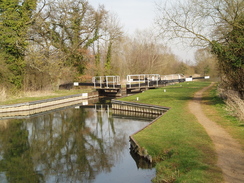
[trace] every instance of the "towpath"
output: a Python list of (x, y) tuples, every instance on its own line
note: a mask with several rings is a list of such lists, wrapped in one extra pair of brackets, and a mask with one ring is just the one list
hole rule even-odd
[(227, 133), (225, 129), (224, 129), (219, 125), (215, 122), (208, 118), (204, 113), (202, 109), (202, 103), (201, 105), (202, 96), (203, 92), (207, 90), (208, 88), (212, 87), (213, 84), (209, 85), (211, 86), (206, 87), (199, 91), (195, 93), (193, 100), (189, 102), (189, 108), (191, 112), (195, 115), (198, 121), (205, 129), (208, 134), (212, 140), (214, 144), (218, 159), (217, 164), (222, 170), (225, 183), (244, 183), (244, 153), (241, 148), (240, 144)]

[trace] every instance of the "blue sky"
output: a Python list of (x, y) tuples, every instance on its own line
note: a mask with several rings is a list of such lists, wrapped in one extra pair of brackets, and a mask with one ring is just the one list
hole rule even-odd
[[(166, 0), (88, 0), (91, 5), (95, 8), (97, 8), (99, 4), (104, 5), (106, 10), (117, 15), (119, 20), (121, 24), (124, 28), (124, 31), (129, 34), (133, 34), (137, 29), (142, 30), (150, 28), (152, 28), (156, 14), (156, 7), (155, 2), (161, 2)], [(191, 60), (189, 61), (194, 62), (194, 50), (191, 48), (186, 48), (186, 46), (176, 45), (171, 45), (169, 46), (173, 49), (172, 50), (181, 60), (186, 61)]]

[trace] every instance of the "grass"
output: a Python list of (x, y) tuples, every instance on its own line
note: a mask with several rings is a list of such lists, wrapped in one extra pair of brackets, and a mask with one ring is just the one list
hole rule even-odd
[(156, 182), (216, 182), (222, 182), (222, 174), (220, 170), (216, 165), (217, 160), (213, 145), (211, 140), (204, 129), (197, 121), (194, 115), (189, 112), (188, 105), (189, 100), (192, 98), (194, 93), (204, 87), (209, 85), (209, 82), (187, 82), (153, 90), (149, 90), (143, 93), (121, 99), (128, 101), (133, 101), (139, 96), (139, 103), (145, 103), (171, 107), (171, 109), (154, 123), (147, 128), (133, 136), (140, 145), (142, 147), (144, 147), (157, 163), (156, 166), (157, 174), (153, 181)]
[(74, 89), (72, 90), (66, 90), (48, 91), (28, 92), (20, 94), (19, 96), (13, 96), (4, 101), (0, 101), (0, 105), (8, 105), (12, 104), (23, 103), (33, 101), (42, 100), (52, 98), (65, 96), (77, 94), (81, 93), (90, 92), (93, 90), (89, 89)]

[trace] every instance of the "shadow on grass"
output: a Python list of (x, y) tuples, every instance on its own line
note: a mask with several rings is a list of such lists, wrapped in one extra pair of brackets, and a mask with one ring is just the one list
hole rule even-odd
[(202, 103), (208, 105), (215, 106), (219, 105), (223, 105), (226, 103), (219, 97), (202, 97)]

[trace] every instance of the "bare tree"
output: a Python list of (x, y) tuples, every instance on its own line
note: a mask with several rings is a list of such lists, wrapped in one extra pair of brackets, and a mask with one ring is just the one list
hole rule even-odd
[(149, 30), (145, 30), (143, 31), (137, 31), (133, 37), (129, 38), (127, 38), (127, 42), (124, 47), (123, 49), (126, 50), (124, 55), (126, 59), (126, 62), (128, 66), (128, 70), (130, 74), (141, 74), (145, 73), (152, 74), (171, 74), (175, 72), (173, 64), (178, 62), (176, 56), (174, 56), (169, 48), (161, 43), (159, 38), (155, 35), (154, 36), (153, 31)]
[(164, 4), (158, 4), (159, 17), (157, 22), (163, 35), (172, 39), (176, 38), (182, 41), (188, 42), (192, 46), (210, 47), (211, 51), (218, 57), (218, 64), (223, 84), (224, 82), (228, 88), (238, 91), (241, 97), (244, 98), (243, 82), (244, 78), (244, 60), (243, 62), (244, 44), (243, 40), (244, 34), (244, 0), (193, 0), (183, 1), (179, 0), (177, 1), (169, 1)]
[(211, 53), (209, 49), (200, 49), (196, 51), (195, 56), (196, 61), (195, 72), (202, 75), (211, 75), (211, 77), (216, 77), (218, 76), (218, 72), (216, 72), (217, 68), (216, 67), (217, 62), (216, 58), (217, 57), (212, 54)]
[(46, 4), (44, 9), (36, 21), (33, 27), (33, 31), (36, 33), (35, 38), (36, 36), (35, 42), (42, 46), (49, 49), (61, 51), (65, 57), (65, 64), (70, 66), (74, 66), (80, 74), (83, 74), (86, 67), (86, 64), (89, 60), (89, 47), (97, 40), (102, 36), (98, 33), (104, 18), (107, 13), (101, 5), (96, 12), (93, 7), (89, 5), (88, 1), (82, 0), (59, 0), (57, 1), (53, 0)]
[[(112, 64), (113, 60), (113, 53), (114, 44), (115, 44), (121, 40), (123, 36), (122, 26), (121, 26), (118, 18), (117, 15), (113, 14), (109, 14), (106, 21), (105, 21), (103, 25), (104, 35), (104, 43), (106, 48), (106, 52), (105, 71), (105, 75), (115, 74), (115, 72), (113, 72)], [(114, 62), (116, 62), (115, 60)]]
[(227, 32), (231, 31), (235, 22), (236, 18), (243, 13), (243, 0), (188, 0), (184, 1), (178, 0), (172, 1), (167, 1), (163, 4), (157, 4), (158, 14), (157, 23), (161, 29), (161, 34), (171, 39), (181, 39), (181, 41), (188, 43), (193, 46), (198, 46), (205, 47), (209, 45), (213, 40), (217, 40), (224, 39), (223, 35)]
[(116, 68), (118, 64), (120, 64), (115, 56), (120, 50), (117, 50), (117, 48), (123, 38), (123, 34), (124, 34), (118, 18), (116, 14), (112, 14), (108, 12), (104, 17), (103, 21), (100, 26), (99, 32), (100, 38), (94, 42), (91, 50), (94, 57), (93, 61), (89, 63), (89, 69), (86, 70), (86, 75), (111, 75), (118, 74)]

